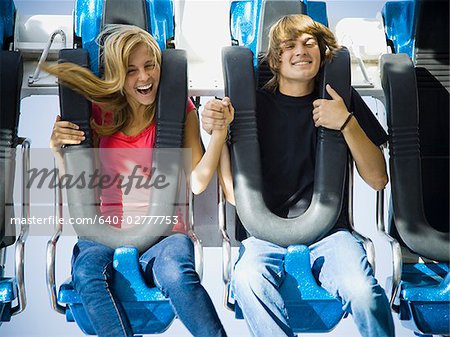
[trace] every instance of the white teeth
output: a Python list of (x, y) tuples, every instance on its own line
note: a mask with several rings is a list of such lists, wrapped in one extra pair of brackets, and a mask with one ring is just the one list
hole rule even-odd
[(147, 84), (149, 85), (142, 86), (138, 86), (137, 89), (140, 90), (146, 90), (151, 88), (152, 86), (152, 84)]
[(304, 65), (312, 63), (309, 61), (301, 61), (293, 63), (293, 65)]

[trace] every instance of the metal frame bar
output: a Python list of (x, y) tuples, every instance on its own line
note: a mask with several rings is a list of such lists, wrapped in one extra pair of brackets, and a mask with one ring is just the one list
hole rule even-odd
[(6, 260), (6, 249), (5, 247), (0, 249), (0, 278), (3, 277), (3, 273), (5, 268)]
[(234, 312), (235, 308), (235, 304), (231, 300), (230, 295), (229, 286), (231, 279), (231, 241), (227, 232), (226, 227), (226, 202), (223, 191), (218, 177), (217, 181), (218, 191), (218, 213), (219, 231), (222, 237), (222, 277), (224, 284), (224, 294), (223, 303), (225, 308), (233, 312)]
[(194, 225), (195, 227), (194, 216), (194, 197), (189, 184), (187, 184), (187, 191), (186, 191), (188, 199), (188, 234), (194, 244), (195, 269), (201, 281), (203, 278), (203, 247), (201, 241), (195, 232)]
[(66, 39), (66, 35), (64, 31), (61, 29), (54, 31), (48, 41), (47, 44), (43, 50), (37, 66), (33, 75), (30, 75), (28, 79), (28, 85), (31, 86), (38, 86), (37, 82), (38, 82), (40, 78), (39, 77), (41, 71), (41, 67), (45, 62), (47, 59), (48, 54), (55, 38), (58, 34), (59, 35), (61, 36), (64, 47), (67, 47)]
[(394, 312), (399, 313), (400, 308), (395, 302), (400, 287), (402, 270), (402, 256), (401, 247), (398, 241), (389, 235), (385, 226), (384, 215), (384, 190), (378, 191), (377, 192), (376, 209), (377, 207), (376, 221), (378, 232), (382, 235), (384, 239), (388, 241), (391, 247), (392, 257), (392, 284), (391, 293), (389, 301), (391, 308)]
[[(54, 190), (54, 204), (55, 226), (55, 231), (51, 239), (47, 242), (46, 257), (46, 283), (52, 309), (58, 313), (65, 314), (67, 307), (59, 304), (57, 298), (57, 291), (55, 271), (56, 250), (56, 246), (63, 230), (62, 220), (63, 218), (63, 214), (62, 193), (58, 169), (55, 169), (55, 180), (57, 183)], [(55, 168), (57, 168), (57, 166), (55, 162)]]
[(367, 72), (367, 70), (363, 60), (359, 52), (360, 51), (356, 49), (354, 45), (353, 40), (350, 39), (349, 48), (351, 54), (356, 60), (363, 76), (363, 82), (354, 84), (355, 87), (364, 87), (373, 88), (374, 86), (373, 82), (371, 81)]
[(19, 145), (21, 145), (22, 153), (22, 193), (21, 197), (22, 201), (22, 219), (27, 219), (27, 221), (21, 221), (21, 230), (19, 236), (16, 241), (15, 248), (15, 277), (18, 289), (18, 304), (11, 308), (12, 315), (17, 315), (24, 311), (27, 305), (27, 301), (25, 288), (24, 265), (25, 243), (29, 233), (29, 222), (28, 220), (30, 216), (30, 191), (28, 187), (30, 166), (30, 149), (31, 141), (27, 138), (19, 138)]

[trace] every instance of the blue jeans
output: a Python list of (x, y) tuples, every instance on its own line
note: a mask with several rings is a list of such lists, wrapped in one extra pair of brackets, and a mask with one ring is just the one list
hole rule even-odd
[[(357, 240), (346, 230), (339, 230), (309, 246), (311, 253), (310, 258), (313, 274), (322, 287), (342, 301), (343, 309), (351, 313), (361, 335), (375, 337), (386, 336), (390, 337), (394, 336), (394, 327), (389, 304), (385, 293), (374, 277), (373, 272), (367, 260), (366, 253), (361, 243)], [(278, 290), (285, 278), (284, 261), (287, 249), (269, 242), (250, 237), (241, 243), (239, 258), (235, 266), (232, 282), (232, 287), (235, 297), (241, 308), (249, 328), (254, 336), (262, 337), (267, 336), (272, 337), (295, 336), (289, 325), (289, 321), (284, 302)]]
[[(178, 317), (193, 336), (205, 337), (220, 336), (226, 336), (225, 332), (210, 298), (200, 282), (194, 266), (194, 254), (192, 241), (185, 234), (175, 234), (166, 238), (149, 249), (141, 255), (139, 260), (145, 280), (149, 286), (157, 286), (169, 300)], [(101, 244), (87, 240), (79, 240), (74, 249), (72, 260), (72, 280), (97, 334), (101, 337), (133, 336), (129, 321), (120, 304), (114, 298), (114, 291), (110, 288), (114, 270), (112, 265), (114, 250)]]

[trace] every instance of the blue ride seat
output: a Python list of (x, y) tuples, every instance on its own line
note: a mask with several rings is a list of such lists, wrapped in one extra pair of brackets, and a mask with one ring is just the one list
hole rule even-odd
[[(387, 2), (384, 10), (387, 35), (394, 41), (395, 51), (407, 53), (383, 55), (381, 60), (382, 82), (387, 104), (387, 119), (390, 137), (389, 141), (392, 202), (388, 229), (380, 227), (398, 241), (408, 255), (428, 259), (425, 263), (411, 263), (405, 260), (402, 267), (402, 256), (397, 250), (393, 257), (401, 262), (394, 266), (391, 300), (392, 308), (397, 312), (403, 325), (419, 334), (450, 334), (450, 317), (448, 309), (450, 304), (449, 247), (449, 110), (450, 79), (449, 74), (449, 1), (432, 0), (428, 1), (406, 1), (396, 5)], [(399, 21), (398, 6), (407, 6), (410, 10), (407, 20)]]
[[(142, 275), (140, 266), (138, 262), (138, 250), (133, 247), (120, 247), (115, 250), (113, 265), (115, 272), (112, 290), (116, 298), (121, 304), (125, 312), (132, 322), (133, 331), (143, 334), (149, 333), (162, 333), (169, 327), (175, 316), (168, 298), (165, 297), (157, 287), (148, 287)], [(67, 305), (66, 316), (66, 320), (70, 322), (76, 321), (83, 332), (89, 335), (95, 335), (95, 332), (87, 315), (77, 291), (73, 287), (71, 279), (68, 279), (65, 283), (61, 285), (58, 297), (59, 302)]]
[[(445, 263), (431, 264), (418, 263), (416, 264), (405, 264), (402, 269), (402, 280), (399, 293), (400, 301), (399, 316), (401, 321), (405, 322), (408, 327), (413, 330), (419, 326), (422, 333), (443, 334), (448, 334), (450, 291), (449, 266)], [(417, 324), (412, 324), (412, 322), (420, 322)]]
[[(335, 298), (324, 289), (318, 285), (311, 271), (310, 258), (310, 251), (308, 247), (304, 245), (294, 245), (288, 247), (288, 252), (285, 257), (284, 266), (286, 273), (286, 277), (280, 289), (280, 292), (285, 302), (286, 308), (289, 313), (289, 320), (291, 326), (295, 332), (327, 332), (332, 330), (339, 322), (345, 314), (342, 309), (342, 305), (340, 301)], [(238, 319), (243, 319), (243, 312), (236, 301), (234, 307), (235, 317)], [(235, 298), (229, 286), (230, 297)]]
[[(235, 177), (235, 194), (241, 193), (237, 190), (241, 184), (246, 189), (261, 191), (260, 183), (248, 175), (255, 176), (254, 172), (260, 170), (259, 160), (254, 153), (259, 153), (259, 148), (246, 148), (250, 138), (256, 139), (256, 122), (254, 115), (255, 86), (261, 88), (272, 76), (267, 64), (260, 62), (267, 48), (267, 37), (270, 26), (284, 15), (297, 13), (302, 14), (312, 2), (290, 1), (232, 1), (230, 20), (232, 38), (235, 44), (247, 47), (230, 47), (223, 50), (223, 60), (226, 95), (230, 97), (235, 109), (235, 119), (231, 128), (231, 152), (233, 159), (233, 171), (245, 179)], [(284, 299), (289, 316), (290, 324), (294, 332), (327, 332), (332, 330), (346, 314), (342, 309), (341, 301), (334, 297), (318, 285), (312, 274), (308, 246), (300, 244), (283, 245), (288, 247), (288, 252), (285, 258), (286, 279), (281, 286), (280, 291)], [(350, 89), (350, 60), (348, 50), (344, 49), (335, 58), (333, 62), (322, 69), (320, 86), (321, 94), (325, 95), (325, 83), (332, 83), (333, 88), (337, 88), (344, 100), (348, 105)], [(230, 242), (226, 229), (224, 197), (219, 192), (219, 224), (224, 240), (224, 252), (223, 277), (226, 284), (225, 301), (227, 308), (235, 312), (236, 318), (243, 318), (239, 305), (234, 299), (230, 287), (231, 268), (230, 261)], [(353, 229), (352, 204), (353, 163), (347, 155), (345, 144), (341, 143), (344, 149), (336, 164), (343, 170), (337, 179), (341, 196), (344, 189), (348, 191), (348, 208), (351, 229)], [(260, 198), (258, 194), (244, 196), (246, 205), (237, 204), (237, 233), (240, 227), (248, 230), (245, 219), (240, 219), (245, 210), (249, 210), (253, 213), (262, 212), (266, 218), (252, 221), (257, 223), (278, 222), (274, 228), (281, 228), (288, 223), (281, 223), (287, 219), (271, 219), (272, 214), (259, 204), (248, 205), (248, 199)], [(370, 263), (374, 266), (374, 252), (372, 242), (353, 230), (354, 235), (364, 243)], [(251, 171), (245, 171), (247, 163), (252, 166)], [(329, 191), (325, 183), (322, 191)], [(253, 70), (252, 64), (256, 65), (256, 74)], [(242, 236), (238, 234), (237, 241), (242, 240)], [(325, 131), (324, 137), (332, 136)], [(341, 206), (336, 205), (339, 214)], [(257, 18), (253, 23), (250, 17)], [(260, 38), (256, 34), (266, 36)], [(323, 12), (324, 6), (319, 6)], [(305, 239), (305, 244), (311, 244)], [(339, 142), (336, 138), (333, 143)], [(316, 163), (316, 167), (322, 166)]]
[[(169, 326), (176, 316), (168, 300), (158, 288), (146, 286), (139, 263), (139, 250), (134, 247), (120, 247), (110, 243), (116, 247), (113, 265), (115, 272), (112, 288), (116, 298), (120, 302), (128, 317), (133, 333), (138, 334), (163, 333)], [(88, 50), (81, 48), (60, 51), (60, 59), (78, 64), (90, 68), (90, 59), (94, 59), (92, 71), (98, 70), (99, 58), (98, 51), (94, 52), (90, 51), (88, 41), (95, 41), (96, 36), (105, 24), (127, 24), (139, 26), (144, 29), (149, 29), (155, 20), (162, 26), (161, 11), (167, 16), (167, 8), (172, 8), (171, 1), (160, 1), (138, 0), (124, 2), (120, 0), (92, 1), (78, 0), (75, 5), (75, 22), (82, 22), (84, 29), (74, 31), (86, 31), (88, 40), (81, 33), (79, 41), (87, 42)], [(157, 130), (155, 147), (161, 149), (181, 148), (182, 144), (187, 92), (187, 55), (181, 50), (163, 50), (161, 72), (157, 101)], [(47, 283), (52, 305), (55, 311), (65, 315), (68, 322), (76, 322), (84, 333), (91, 335), (95, 332), (77, 293), (70, 279), (61, 286), (57, 296), (55, 277), (55, 257), (56, 245), (62, 228), (58, 226), (57, 231), (47, 246), (48, 261), (47, 270)], [(79, 146), (70, 147), (75, 150), (92, 147), (92, 135), (89, 124), (91, 113), (91, 103), (67, 87), (59, 86), (62, 119), (77, 123), (86, 134), (86, 140)], [(201, 278), (201, 260), (202, 250), (201, 245), (191, 227), (189, 234), (195, 245), (196, 269)], [(160, 44), (164, 42), (163, 47), (172, 33), (158, 26), (152, 26), (156, 30)], [(58, 190), (56, 210), (58, 218), (62, 215), (60, 210), (62, 191)], [(163, 159), (155, 150), (153, 162), (157, 167), (159, 159)], [(95, 23), (103, 22), (92, 30), (88, 19)], [(72, 215), (70, 197), (68, 193), (69, 209)], [(169, 20), (173, 26), (173, 12)], [(165, 177), (172, 173), (168, 170)], [(79, 199), (72, 198), (78, 203)], [(169, 201), (174, 204), (175, 200)]]
[(287, 276), (280, 289), (281, 295), (285, 298), (285, 302), (288, 312), (297, 314), (290, 316), (290, 324), (296, 332), (317, 332), (330, 331), (337, 325), (344, 315), (341, 302), (318, 285), (311, 271), (310, 258), (310, 251), (308, 247), (303, 245), (288, 246), (288, 252), (285, 259), (285, 270)]
[(13, 312), (12, 307), (12, 302), (17, 299), (17, 287), (16, 278), (12, 278), (0, 277), (0, 326), (2, 322), (6, 322), (10, 321)]

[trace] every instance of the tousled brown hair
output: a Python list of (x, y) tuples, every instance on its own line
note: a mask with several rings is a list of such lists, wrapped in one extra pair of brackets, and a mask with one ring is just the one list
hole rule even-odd
[(294, 15), (288, 15), (283, 17), (272, 26), (269, 33), (269, 41), (268, 50), (265, 57), (274, 76), (265, 84), (264, 88), (271, 91), (275, 91), (278, 87), (279, 83), (279, 74), (280, 58), (282, 51), (281, 44), (288, 40), (295, 40), (304, 33), (312, 35), (317, 41), (320, 52), (321, 62), (331, 59), (339, 48), (339, 46), (331, 30), (322, 24), (313, 20), (309, 16), (301, 14)]

